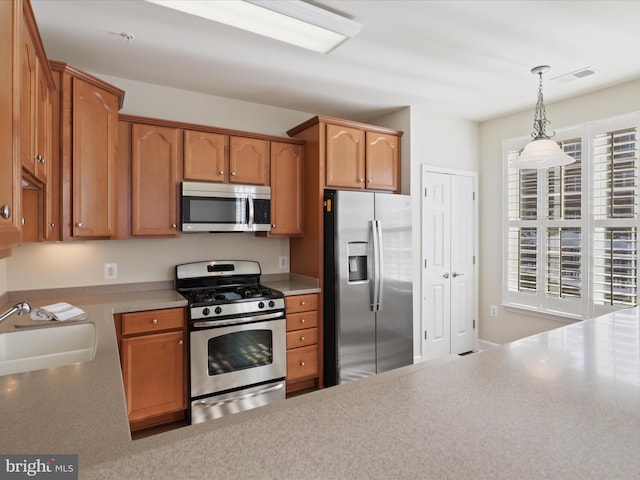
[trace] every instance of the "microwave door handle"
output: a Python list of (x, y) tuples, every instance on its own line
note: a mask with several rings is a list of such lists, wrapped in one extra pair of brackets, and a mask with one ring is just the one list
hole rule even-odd
[(254, 204), (252, 195), (247, 197), (248, 205), (248, 217), (249, 215), (248, 222), (248, 227), (252, 229), (254, 222)]

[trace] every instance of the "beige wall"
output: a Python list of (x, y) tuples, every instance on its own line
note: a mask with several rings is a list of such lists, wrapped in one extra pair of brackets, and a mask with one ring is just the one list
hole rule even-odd
[[(549, 319), (507, 311), (501, 307), (502, 263), (502, 197), (501, 193), (502, 177), (502, 140), (528, 135), (533, 119), (533, 101), (532, 108), (526, 111), (485, 122), (480, 125), (480, 159), (481, 163), (480, 188), (480, 326), (479, 335), (482, 339), (496, 343), (503, 343), (563, 325), (562, 323)], [(625, 114), (640, 110), (640, 80), (566, 100), (546, 105), (547, 117), (551, 122), (550, 130), (558, 129)], [(498, 305), (498, 317), (489, 316), (490, 305)]]

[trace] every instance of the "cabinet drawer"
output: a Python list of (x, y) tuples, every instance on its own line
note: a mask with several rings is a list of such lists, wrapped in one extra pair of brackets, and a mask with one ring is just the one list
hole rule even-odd
[(184, 312), (182, 308), (156, 310), (122, 314), (122, 335), (128, 335), (174, 329), (181, 329), (184, 325)]
[(287, 314), (286, 319), (286, 328), (288, 332), (301, 329), (306, 329), (318, 326), (318, 311), (310, 311), (308, 312), (297, 313), (291, 314)]
[(310, 294), (306, 295), (301, 295), (289, 296), (285, 297), (286, 309), (287, 313), (291, 313), (314, 310), (318, 310), (318, 294)]
[(318, 332), (317, 328), (307, 328), (309, 329), (298, 330), (286, 333), (286, 345), (287, 349), (300, 347), (312, 345), (317, 344), (318, 336)]
[(318, 375), (318, 350), (317, 346), (308, 346), (287, 351), (287, 375), (286, 380), (289, 382), (309, 377), (313, 377)]

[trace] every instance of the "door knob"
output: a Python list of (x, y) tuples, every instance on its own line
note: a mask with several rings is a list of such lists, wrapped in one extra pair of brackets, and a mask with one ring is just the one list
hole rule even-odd
[(446, 271), (443, 275), (444, 278), (447, 279), (449, 278), (449, 273), (447, 272)]

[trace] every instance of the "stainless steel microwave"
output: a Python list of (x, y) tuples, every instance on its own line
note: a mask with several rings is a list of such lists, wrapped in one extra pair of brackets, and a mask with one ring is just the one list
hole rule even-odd
[(269, 231), (271, 226), (270, 211), (270, 187), (262, 186), (211, 183), (201, 182), (182, 182), (181, 196), (182, 214), (181, 231), (186, 232), (246, 232)]

